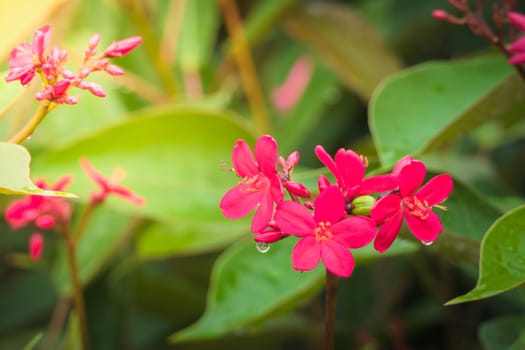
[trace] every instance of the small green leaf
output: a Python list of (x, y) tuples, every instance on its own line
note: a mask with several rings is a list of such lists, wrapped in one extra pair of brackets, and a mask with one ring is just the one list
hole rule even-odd
[(0, 174), (0, 193), (11, 195), (31, 195), (54, 196), (60, 196), (73, 198), (77, 196), (72, 194), (58, 191), (44, 190), (37, 187), (30, 179), (30, 163), (31, 157), (29, 153), (23, 146), (2, 142), (0, 145), (0, 164), (2, 164), (2, 171)]
[[(315, 270), (301, 273), (293, 270), (291, 262), (291, 255), (292, 249), (297, 240), (292, 237), (273, 244), (268, 252), (262, 253), (257, 251), (255, 241), (243, 241), (224, 252), (216, 262), (212, 274), (206, 310), (201, 319), (192, 326), (174, 334), (169, 338), (173, 342), (183, 342), (220, 337), (231, 331), (252, 325), (280, 312), (292, 309), (319, 290), (323, 284), (325, 274), (322, 263)], [(397, 240), (385, 254), (378, 254), (371, 245), (352, 251), (357, 263), (383, 258), (415, 251), (418, 246), (412, 242)]]
[(315, 3), (306, 2), (284, 18), (285, 29), (291, 36), (313, 48), (316, 52), (335, 73), (347, 87), (354, 91), (364, 100), (368, 100), (376, 87), (383, 78), (399, 70), (401, 66), (399, 59), (387, 47), (379, 34), (351, 8), (347, 6), (331, 4), (321, 2)]
[(503, 58), (485, 57), (472, 60), (440, 63), (426, 63), (407, 70), (384, 81), (373, 94), (370, 104), (370, 127), (382, 166), (391, 166), (400, 158), (408, 154), (417, 155), (455, 137), (461, 132), (469, 129), (488, 119), (497, 117), (510, 110), (525, 99), (525, 87), (513, 78), (509, 78), (512, 73), (512, 68)]
[(458, 297), (447, 302), (447, 305), (451, 305), (485, 298), (502, 293), (525, 282), (525, 206), (521, 206), (507, 213), (494, 222), (486, 234), (481, 245), (481, 251), (478, 282), (473, 290), (464, 295)]
[(480, 340), (485, 350), (520, 350), (525, 348), (525, 332), (524, 328), (525, 322), (525, 316), (504, 316), (483, 323), (480, 328), (479, 333)]
[(25, 350), (32, 350), (38, 343), (42, 338), (43, 337), (43, 333), (39, 333), (22, 349)]

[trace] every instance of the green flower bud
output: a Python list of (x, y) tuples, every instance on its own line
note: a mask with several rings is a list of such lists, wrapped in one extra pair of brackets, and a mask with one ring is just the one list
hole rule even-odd
[(352, 214), (356, 215), (369, 216), (370, 216), (370, 212), (373, 205), (375, 204), (376, 200), (375, 198), (369, 195), (363, 195), (365, 196), (360, 196), (353, 199), (351, 203), (352, 205)]

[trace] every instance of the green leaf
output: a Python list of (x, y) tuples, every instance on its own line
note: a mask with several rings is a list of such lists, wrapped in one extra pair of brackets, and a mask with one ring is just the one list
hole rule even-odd
[(218, 226), (214, 224), (204, 225), (200, 225), (193, 223), (183, 223), (171, 224), (167, 222), (158, 222), (151, 225), (141, 232), (137, 240), (136, 249), (137, 256), (142, 259), (156, 259), (184, 255), (200, 254), (222, 248), (239, 238), (240, 234), (249, 231), (250, 224), (248, 218), (229, 222), (227, 225)]
[(0, 164), (3, 164), (0, 176), (0, 193), (11, 195), (33, 195), (52, 196), (77, 197), (74, 194), (57, 191), (43, 190), (37, 187), (30, 179), (30, 162), (31, 158), (29, 153), (23, 146), (2, 142), (0, 145)]
[(516, 287), (525, 282), (525, 222), (523, 219), (525, 216), (525, 206), (521, 206), (507, 213), (494, 222), (486, 234), (481, 245), (481, 253), (479, 271), (479, 277), (475, 288), (466, 294), (458, 297), (446, 303), (450, 305), (487, 298), (491, 296), (496, 295)]
[(315, 4), (308, 3), (291, 12), (284, 19), (285, 30), (293, 37), (311, 47), (336, 74), (347, 87), (354, 91), (364, 100), (368, 100), (375, 88), (383, 78), (399, 70), (401, 66), (399, 59), (387, 48), (380, 35), (350, 7), (346, 6), (319, 2)]
[(480, 340), (485, 350), (519, 350), (525, 348), (525, 333), (524, 328), (525, 320), (525, 316), (504, 316), (483, 323), (479, 330), (479, 334)]
[(22, 349), (25, 350), (32, 350), (38, 343), (42, 338), (43, 337), (43, 333), (39, 333)]
[(456, 137), (459, 133), (478, 125), (485, 120), (498, 117), (507, 112), (511, 113), (515, 106), (523, 103), (525, 94), (523, 83), (511, 76), (512, 68), (503, 58), (485, 57), (472, 60), (440, 63), (426, 63), (407, 70), (384, 81), (373, 94), (370, 104), (370, 127), (382, 166), (391, 166), (400, 158), (408, 154), (418, 155)]
[[(181, 342), (215, 338), (237, 329), (255, 324), (269, 317), (293, 308), (320, 289), (323, 283), (325, 273), (321, 263), (315, 270), (302, 273), (293, 270), (291, 263), (291, 251), (297, 240), (290, 238), (271, 245), (271, 249), (263, 254), (258, 252), (253, 241), (243, 241), (224, 252), (216, 262), (212, 274), (206, 311), (198, 322), (186, 329), (176, 333), (169, 338), (173, 342)], [(368, 261), (411, 252), (417, 249), (417, 245), (398, 239), (386, 254), (379, 254), (373, 249), (372, 245), (352, 251), (357, 263)]]
[[(33, 164), (42, 176), (56, 177), (62, 174), (69, 173), (74, 175), (75, 181), (71, 186), (85, 201), (96, 187), (80, 168), (78, 161), (82, 156), (89, 159), (93, 166), (109, 177), (116, 166), (122, 168), (128, 175), (122, 183), (147, 200), (145, 205), (138, 208), (119, 198), (108, 198), (108, 205), (126, 213), (135, 213), (156, 219), (166, 224), (158, 229), (154, 228), (139, 236), (139, 256), (151, 258), (183, 253), (180, 248), (184, 246), (190, 251), (203, 251), (207, 240), (214, 242), (207, 247), (218, 247), (223, 236), (223, 242), (230, 242), (232, 238), (246, 232), (246, 227), (222, 217), (219, 207), (220, 198), (239, 180), (233, 173), (224, 169), (220, 162), (230, 163), (232, 148), (238, 138), (244, 139), (249, 143), (253, 143), (253, 137), (238, 119), (226, 113), (197, 108), (166, 107), (139, 112), (130, 119), (105, 129), (59, 149), (40, 155)], [(168, 239), (163, 243), (159, 243), (159, 230)], [(186, 245), (177, 242), (181, 235), (186, 237)], [(199, 247), (187, 244), (189, 236)], [(210, 240), (210, 233), (218, 235)]]

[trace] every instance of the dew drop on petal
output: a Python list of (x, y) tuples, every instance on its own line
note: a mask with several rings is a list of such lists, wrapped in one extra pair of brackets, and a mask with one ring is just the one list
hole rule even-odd
[(270, 245), (268, 243), (262, 242), (256, 242), (256, 246), (257, 250), (261, 253), (267, 253), (270, 249)]
[(433, 241), (421, 241), (422, 244), (426, 246), (431, 246), (429, 245), (433, 244)]

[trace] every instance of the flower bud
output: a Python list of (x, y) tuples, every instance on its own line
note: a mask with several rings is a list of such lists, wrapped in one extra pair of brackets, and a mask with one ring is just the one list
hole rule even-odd
[(309, 198), (311, 195), (309, 190), (302, 184), (298, 182), (292, 181), (287, 181), (285, 184), (286, 189), (291, 193), (300, 197), (305, 198)]
[(136, 47), (142, 42), (142, 38), (139, 36), (130, 37), (119, 41), (114, 42), (103, 52), (103, 57), (122, 57), (128, 53)]
[(367, 195), (362, 195), (364, 196), (359, 196), (353, 199), (351, 203), (352, 205), (352, 214), (356, 215), (369, 216), (370, 216), (370, 211), (372, 207), (375, 203), (376, 201), (374, 197)]
[(43, 251), (44, 246), (44, 242), (43, 237), (39, 232), (34, 232), (31, 236), (29, 240), (28, 245), (29, 254), (32, 260), (37, 261), (39, 260)]
[(294, 151), (288, 156), (287, 160), (288, 168), (291, 169), (295, 168), (298, 164), (300, 159), (300, 155), (298, 151)]
[(327, 188), (332, 185), (330, 183), (330, 182), (326, 176), (322, 175), (320, 175), (318, 179), (318, 187), (320, 192), (322, 192)]

